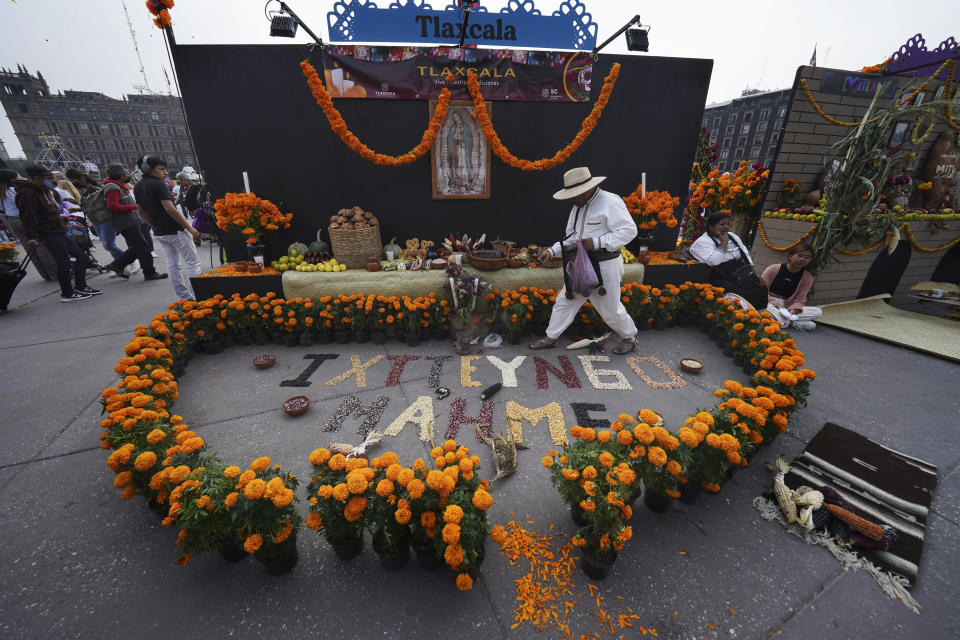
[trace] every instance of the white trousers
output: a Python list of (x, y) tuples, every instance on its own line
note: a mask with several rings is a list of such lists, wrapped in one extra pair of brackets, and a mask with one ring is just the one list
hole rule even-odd
[[(814, 321), (819, 319), (822, 315), (822, 311), (819, 307), (805, 306), (801, 310), (797, 315), (799, 321)], [(781, 300), (781, 305), (779, 308), (773, 304), (768, 304), (767, 309), (773, 315), (774, 319), (781, 323), (785, 321), (785, 319), (780, 312), (781, 309), (786, 310), (783, 306), (784, 301)]]
[(623, 338), (634, 338), (638, 332), (636, 325), (621, 302), (620, 289), (621, 281), (624, 271), (623, 261), (621, 257), (599, 262), (600, 271), (606, 295), (600, 295), (598, 288), (588, 297), (575, 294), (572, 299), (567, 299), (565, 286), (557, 295), (546, 334), (552, 340), (558, 339), (576, 317), (581, 306), (588, 300), (610, 328), (616, 332)]
[(185, 266), (188, 277), (198, 277), (201, 273), (200, 264), (192, 236), (184, 230), (172, 235), (155, 235), (154, 239), (158, 242), (163, 250), (168, 274), (176, 294), (179, 299), (195, 300), (195, 294), (188, 279), (184, 277), (181, 258)]

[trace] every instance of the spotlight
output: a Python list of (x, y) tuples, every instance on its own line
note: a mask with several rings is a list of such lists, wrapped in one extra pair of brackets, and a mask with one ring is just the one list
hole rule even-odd
[(283, 2), (279, 2), (280, 6), (280, 12), (267, 12), (267, 6), (275, 0), (269, 0), (264, 9), (266, 16), (270, 19), (271, 25), (270, 35), (276, 37), (286, 37), (291, 38), (295, 37), (298, 26), (302, 26), (305, 32), (310, 35), (317, 44), (324, 46), (323, 42), (299, 17), (292, 9)]
[(634, 51), (648, 52), (649, 46), (648, 34), (649, 32), (649, 26), (641, 28), (637, 27), (631, 28), (626, 31), (627, 50)]
[(279, 37), (287, 37), (291, 38), (295, 37), (297, 29), (297, 21), (291, 16), (284, 13), (274, 14), (271, 20), (270, 36)]

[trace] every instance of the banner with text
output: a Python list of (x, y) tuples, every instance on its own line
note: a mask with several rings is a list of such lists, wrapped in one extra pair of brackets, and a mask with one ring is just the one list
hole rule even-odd
[[(449, 88), (454, 100), (470, 100), (466, 74), (471, 70), (477, 73), (482, 95), (488, 100), (568, 102), (587, 102), (590, 98), (593, 57), (587, 53), (480, 49), (347, 46), (326, 46), (323, 51), (324, 78), (327, 89), (334, 98), (437, 99), (443, 88)], [(452, 74), (454, 79), (449, 83), (446, 78)]]

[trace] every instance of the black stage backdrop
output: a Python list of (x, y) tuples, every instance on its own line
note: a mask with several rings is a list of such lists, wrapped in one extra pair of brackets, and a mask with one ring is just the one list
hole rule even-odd
[[(201, 170), (216, 194), (243, 190), (242, 171), (249, 173), (252, 191), (294, 213), (292, 228), (279, 234), (278, 244), (311, 240), (337, 210), (356, 205), (373, 212), (381, 221), (381, 239), (418, 237), (437, 241), (450, 232), (546, 245), (561, 238), (570, 207), (552, 199), (566, 169), (586, 165), (594, 175), (609, 176), (601, 188), (623, 195), (634, 191), (646, 171), (648, 189), (668, 190), (684, 202), (712, 68), (712, 60), (633, 56), (602, 55), (594, 66), (593, 97), (599, 95), (602, 81), (614, 62), (621, 63), (621, 72), (607, 107), (592, 135), (568, 161), (551, 171), (527, 172), (510, 167), (493, 155), (490, 200), (433, 200), (430, 155), (403, 167), (380, 167), (365, 160), (346, 147), (331, 130), (298, 67), (306, 49), (299, 45), (174, 45), (173, 56)], [(518, 157), (534, 159), (552, 155), (572, 139), (593, 103), (496, 102), (491, 115), (502, 141)], [(371, 149), (394, 156), (416, 146), (429, 119), (428, 101), (340, 99), (335, 102), (351, 130)], [(678, 231), (659, 226), (653, 248), (672, 249)], [(314, 65), (320, 72), (320, 55), (315, 55)]]

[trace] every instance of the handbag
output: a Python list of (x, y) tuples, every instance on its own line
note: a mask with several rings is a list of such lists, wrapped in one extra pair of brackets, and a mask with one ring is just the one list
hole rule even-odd
[(761, 310), (766, 308), (768, 297), (768, 288), (756, 273), (746, 257), (746, 249), (735, 239), (742, 256), (738, 259), (729, 260), (715, 266), (713, 272), (716, 276), (711, 278), (713, 284), (720, 286), (729, 291), (741, 295), (757, 309)]
[(575, 246), (572, 250), (574, 253), (571, 261), (565, 261), (565, 272), (569, 278), (570, 286), (574, 293), (587, 297), (599, 286), (599, 281), (595, 267), (583, 245), (583, 241), (578, 239)]

